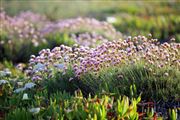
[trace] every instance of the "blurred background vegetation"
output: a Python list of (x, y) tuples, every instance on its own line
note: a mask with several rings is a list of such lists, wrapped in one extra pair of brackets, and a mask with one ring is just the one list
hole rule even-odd
[(24, 0), (2, 0), (2, 6), (6, 12), (10, 15), (16, 15), (24, 11), (30, 11), (42, 14), (47, 16), (50, 20), (54, 21), (58, 19), (72, 18), (80, 16), (83, 17), (91, 17), (95, 18), (99, 20), (108, 20), (109, 16), (115, 18), (115, 20), (111, 21), (116, 28), (118, 30), (126, 35), (139, 35), (137, 34), (147, 35), (148, 33), (152, 33), (154, 37), (166, 42), (169, 38), (174, 37), (176, 38), (176, 41), (180, 42), (180, 0), (165, 0), (147, 1), (149, 0), (143, 1), (144, 0), (136, 1), (128, 1), (121, 0), (123, 1), (107, 0), (92, 0), (88, 1), (84, 0), (69, 0), (65, 1), (57, 0), (30, 0), (32, 1)]

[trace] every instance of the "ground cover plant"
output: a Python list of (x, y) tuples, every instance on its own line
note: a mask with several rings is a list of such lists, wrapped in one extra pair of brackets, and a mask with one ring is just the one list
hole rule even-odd
[[(77, 1), (73, 2), (65, 1), (55, 1), (50, 4), (50, 1), (10, 1), (6, 2), (2, 1), (3, 8), (0, 9), (0, 107), (0, 120), (39, 120), (43, 119), (48, 120), (165, 120), (180, 120), (180, 54), (179, 31), (179, 2), (173, 1), (159, 1), (155, 2), (145, 1), (92, 1)], [(80, 5), (82, 7), (75, 7)]]

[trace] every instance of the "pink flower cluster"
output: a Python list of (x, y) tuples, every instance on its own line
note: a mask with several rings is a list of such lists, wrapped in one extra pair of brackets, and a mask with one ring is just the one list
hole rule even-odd
[(89, 33), (85, 32), (87, 33), (73, 34), (71, 34), (71, 40), (72, 38), (75, 42), (76, 43), (82, 46), (91, 47), (95, 47), (103, 43), (108, 42), (108, 41), (109, 40), (104, 37), (96, 33)]
[(22, 19), (30, 22), (34, 24), (39, 27), (40, 27), (44, 26), (41, 24), (46, 24), (50, 23), (46, 17), (46, 16), (31, 12), (32, 11), (25, 11), (27, 12), (22, 12), (18, 15), (13, 18), (16, 19)]
[[(40, 43), (45, 42), (47, 41), (44, 39), (43, 38), (39, 31), (41, 26), (40, 27), (40, 23), (43, 24), (44, 24), (45, 18), (38, 15), (39, 14), (34, 14), (30, 12), (26, 12), (22, 13), (18, 16), (12, 17), (8, 16), (4, 11), (2, 12), (0, 12), (0, 16), (1, 24), (0, 29), (1, 33), (6, 35), (8, 38), (8, 42), (9, 44), (15, 42), (15, 44), (17, 39), (19, 43), (22, 43), (27, 42), (28, 39), (34, 46), (38, 46)], [(7, 44), (3, 40), (2, 38), (1, 44)]]
[(30, 75), (30, 77), (31, 75), (33, 80), (38, 80), (42, 79), (43, 76), (50, 77), (54, 74), (53, 73), (54, 69), (56, 71), (64, 72), (62, 73), (65, 74), (66, 70), (70, 64), (74, 64), (79, 62), (87, 54), (90, 48), (86, 47), (77, 47), (76, 43), (73, 47), (70, 47), (62, 45), (60, 47), (56, 47), (50, 51), (50, 49), (44, 49), (39, 52), (39, 56), (37, 56), (31, 55), (31, 59), (29, 61), (29, 67), (26, 71), (26, 73)]
[(127, 40), (110, 42), (105, 43), (98, 47), (93, 50), (80, 61), (80, 63), (74, 65), (74, 69), (77, 76), (79, 76), (89, 71), (96, 73), (100, 70), (102, 70), (107, 67), (114, 66), (116, 66), (124, 64), (133, 64), (138, 62), (141, 61), (145, 62), (146, 65), (153, 65), (158, 67), (159, 68), (170, 66), (175, 68), (180, 69), (180, 51), (179, 53), (180, 47), (180, 43), (165, 43), (161, 44), (157, 42), (157, 39), (149, 39), (143, 36), (139, 36), (132, 39), (130, 38), (132, 37), (128, 37)]
[(40, 51), (40, 55), (36, 57), (34, 56), (31, 57), (28, 70), (30, 75), (31, 75), (37, 79), (37, 74), (38, 77), (46, 74), (51, 76), (51, 72), (55, 69), (62, 70), (64, 74), (68, 66), (72, 66), (76, 76), (79, 77), (86, 72), (90, 72), (97, 73), (105, 68), (115, 66), (120, 66), (124, 64), (132, 64), (137, 63), (142, 60), (146, 65), (150, 65), (157, 66), (158, 69), (163, 67), (170, 66), (180, 70), (180, 43), (165, 43), (161, 44), (157, 42), (157, 39), (153, 39), (142, 36), (138, 36), (133, 38), (129, 37), (125, 40), (113, 41), (104, 43), (96, 48), (80, 47), (74, 46), (73, 48), (62, 45), (60, 47), (56, 47), (51, 51), (48, 49)]
[(110, 24), (106, 22), (102, 22), (97, 20), (93, 18), (84, 18), (78, 17), (80, 18), (70, 19), (60, 20), (56, 22), (50, 23), (52, 24), (47, 24), (41, 32), (43, 34), (48, 34), (56, 32), (63, 33), (75, 33), (79, 32), (81, 33), (85, 32), (96, 33), (101, 35), (107, 38), (112, 39), (118, 39), (122, 37), (121, 33), (116, 31), (114, 27)]

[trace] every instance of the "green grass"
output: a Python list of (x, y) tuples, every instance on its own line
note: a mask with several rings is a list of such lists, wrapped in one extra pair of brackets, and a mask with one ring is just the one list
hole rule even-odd
[(171, 38), (174, 37), (176, 40), (176, 42), (180, 42), (179, 33), (180, 30), (178, 26), (179, 26), (180, 22), (180, 16), (178, 15), (168, 15), (162, 16), (164, 15), (150, 16), (142, 16), (130, 15), (127, 14), (123, 15), (117, 16), (117, 22), (114, 23), (115, 28), (123, 33), (127, 35), (137, 35), (139, 34), (144, 35), (148, 35), (150, 32), (153, 36), (153, 37), (157, 38), (161, 41), (167, 41)]
[[(135, 96), (142, 94), (142, 99), (147, 100), (156, 100), (154, 101), (162, 100), (166, 101), (168, 100), (175, 99), (179, 99), (180, 85), (179, 87), (180, 77), (180, 72), (176, 69), (169, 67), (162, 69), (156, 68), (158, 67), (148, 66), (153, 69), (152, 70), (153, 72), (149, 71), (148, 68), (144, 68), (145, 64), (137, 64), (133, 65), (125, 65), (118, 67), (111, 67), (100, 72), (98, 76), (91, 74), (88, 75), (86, 74), (81, 78), (83, 82), (86, 86), (90, 87), (92, 91), (94, 91), (96, 95), (102, 91), (106, 91), (108, 93), (116, 93), (118, 97), (118, 95), (125, 95), (131, 97), (131, 93), (130, 89), (131, 85), (135, 85), (136, 87)], [(168, 77), (163, 74), (167, 72), (168, 73), (170, 73)]]

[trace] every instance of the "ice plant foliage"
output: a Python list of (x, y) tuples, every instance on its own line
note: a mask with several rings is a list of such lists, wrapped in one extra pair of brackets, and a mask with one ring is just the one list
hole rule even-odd
[[(29, 69), (27, 70), (28, 74), (33, 76), (34, 80), (38, 79), (42, 79), (42, 74), (50, 75), (54, 68), (65, 72), (69, 65), (72, 66), (76, 76), (79, 77), (87, 72), (92, 72), (97, 74), (99, 71), (111, 66), (119, 66), (123, 64), (133, 64), (141, 61), (145, 62), (145, 65), (151, 65), (156, 67), (161, 68), (168, 66), (173, 67), (180, 70), (180, 43), (166, 43), (160, 44), (157, 39), (147, 38), (144, 36), (139, 36), (133, 38), (129, 37), (125, 40), (121, 40), (117, 41), (107, 42), (95, 48), (90, 48), (81, 46), (79, 47), (73, 46), (75, 47), (69, 47), (62, 45), (59, 47), (55, 47), (53, 50), (45, 49), (39, 52), (39, 56), (31, 56), (29, 65)], [(165, 75), (169, 75), (166, 72)]]

